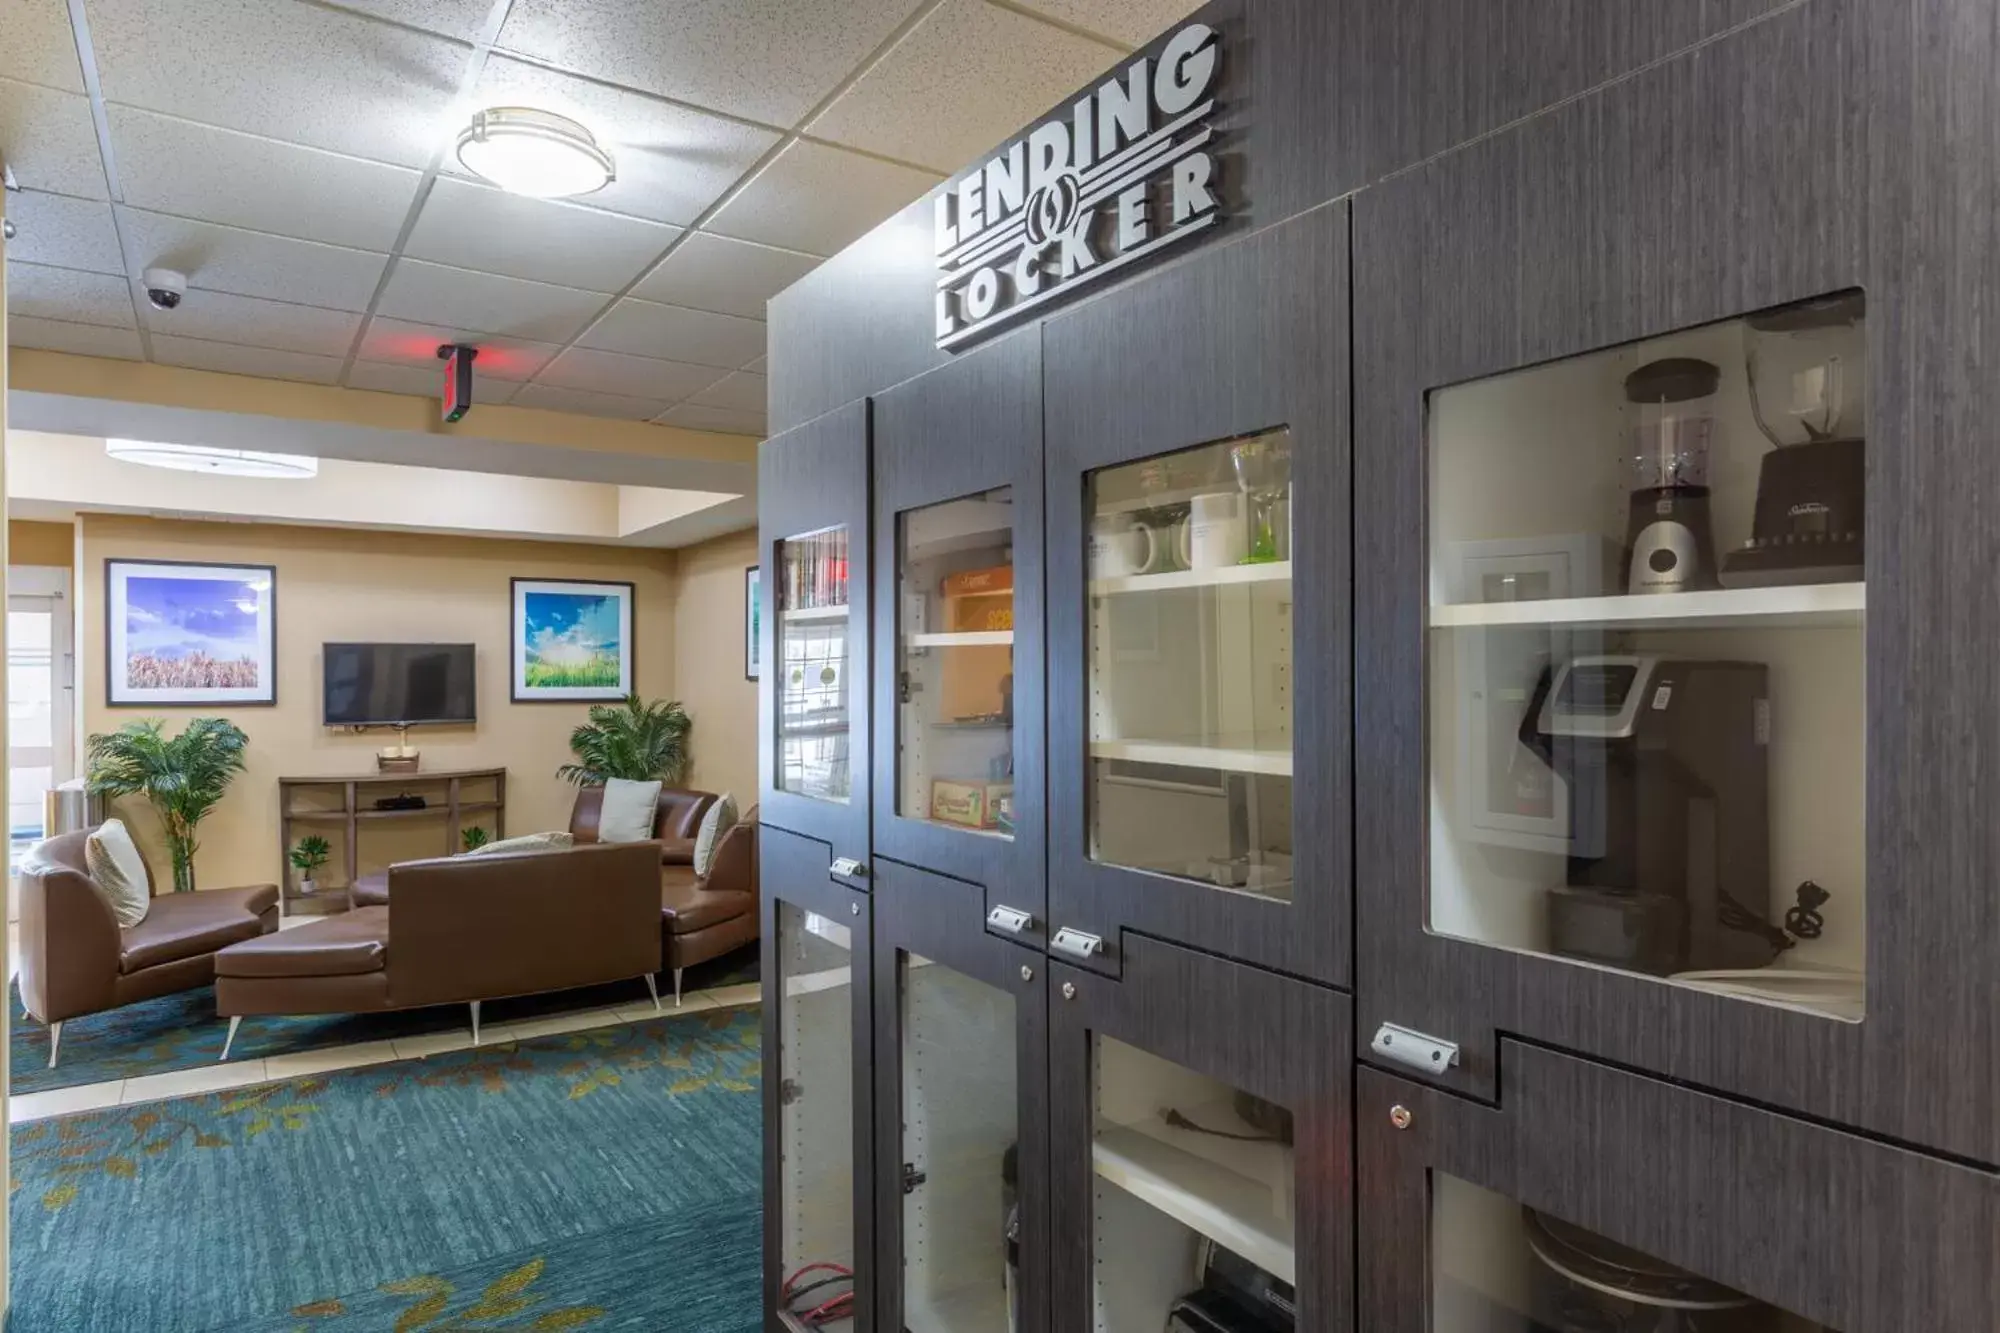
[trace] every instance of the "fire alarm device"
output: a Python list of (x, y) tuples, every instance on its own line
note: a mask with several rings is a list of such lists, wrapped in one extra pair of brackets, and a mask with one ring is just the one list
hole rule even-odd
[(467, 414), (472, 403), (473, 377), (473, 364), (478, 354), (478, 348), (461, 344), (447, 344), (438, 346), (437, 356), (446, 362), (444, 384), (441, 399), (443, 420), (447, 423), (457, 422)]

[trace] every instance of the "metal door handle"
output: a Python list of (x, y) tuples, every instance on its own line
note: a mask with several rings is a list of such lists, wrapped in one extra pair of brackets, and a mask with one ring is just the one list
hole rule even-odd
[(1058, 930), (1051, 943), (1053, 947), (1077, 957), (1086, 959), (1105, 951), (1104, 940), (1099, 936), (1069, 927), (1065, 927)]
[(1013, 935), (1020, 935), (1033, 925), (1034, 917), (1026, 911), (1004, 905), (997, 905), (990, 910), (986, 919), (989, 926)]
[(1391, 1023), (1384, 1023), (1378, 1028), (1371, 1042), (1371, 1049), (1379, 1055), (1425, 1073), (1437, 1074), (1459, 1063), (1459, 1046), (1455, 1043)]
[(851, 878), (866, 878), (866, 871), (862, 862), (852, 857), (841, 857), (832, 861), (830, 868), (831, 874)]

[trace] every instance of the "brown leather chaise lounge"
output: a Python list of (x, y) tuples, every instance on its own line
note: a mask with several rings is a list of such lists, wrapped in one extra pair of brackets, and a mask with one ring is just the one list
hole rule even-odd
[(544, 851), (454, 857), (398, 864), (389, 871), (387, 905), (365, 906), (226, 949), (215, 960), (217, 1011), (231, 1019), (223, 1059), (245, 1015), (380, 1012), (449, 1003), (469, 1003), (473, 1040), (478, 1043), (481, 1001), (643, 977), (658, 1006), (654, 975), (660, 967), (658, 852), (647, 842)]
[(47, 838), (30, 852), (21, 877), (20, 988), (27, 1013), (50, 1026), (50, 1068), (56, 1065), (64, 1020), (208, 985), (216, 979), (215, 956), (226, 947), (275, 932), (278, 924), (277, 887), (270, 885), (154, 896), (145, 919), (133, 927), (119, 927), (107, 897), (90, 876), (85, 858), (86, 829)]

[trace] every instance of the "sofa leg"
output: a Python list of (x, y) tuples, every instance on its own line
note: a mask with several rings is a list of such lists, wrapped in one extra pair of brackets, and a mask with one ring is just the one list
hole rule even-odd
[(50, 1053), (48, 1061), (48, 1068), (52, 1069), (56, 1067), (60, 1040), (63, 1024), (63, 1020), (58, 1020), (50, 1024)]
[(655, 976), (650, 972), (645, 975), (645, 981), (647, 985), (654, 1009), (659, 1012), (662, 1008)]
[(682, 985), (684, 968), (677, 967), (673, 969), (674, 995), (677, 1009), (682, 1006)]
[(480, 1030), (481, 1002), (473, 999), (470, 1003), (470, 1015), (472, 1039), (472, 1043), (475, 1047), (479, 1044)]
[(225, 1041), (225, 1045), (219, 1058), (219, 1062), (226, 1062), (242, 1019), (241, 1015), (231, 1016)]

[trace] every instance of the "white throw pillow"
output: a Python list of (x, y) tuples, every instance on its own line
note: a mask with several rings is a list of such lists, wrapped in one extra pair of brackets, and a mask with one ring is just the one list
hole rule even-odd
[(574, 838), (568, 831), (551, 831), (525, 835), (489, 842), (462, 855), (478, 856), (495, 853), (569, 849), (573, 846)]
[(724, 836), (738, 821), (738, 814), (732, 794), (725, 793), (714, 802), (704, 816), (695, 840), (692, 862), (697, 877), (706, 878), (710, 872), (716, 849)]
[(662, 782), (637, 782), (613, 778), (605, 783), (600, 811), (598, 833), (599, 841), (607, 843), (626, 843), (643, 841), (651, 838)]
[(85, 860), (91, 877), (107, 897), (118, 924), (123, 927), (136, 925), (145, 919), (150, 907), (151, 887), (145, 863), (123, 822), (114, 818), (106, 821), (85, 840)]

